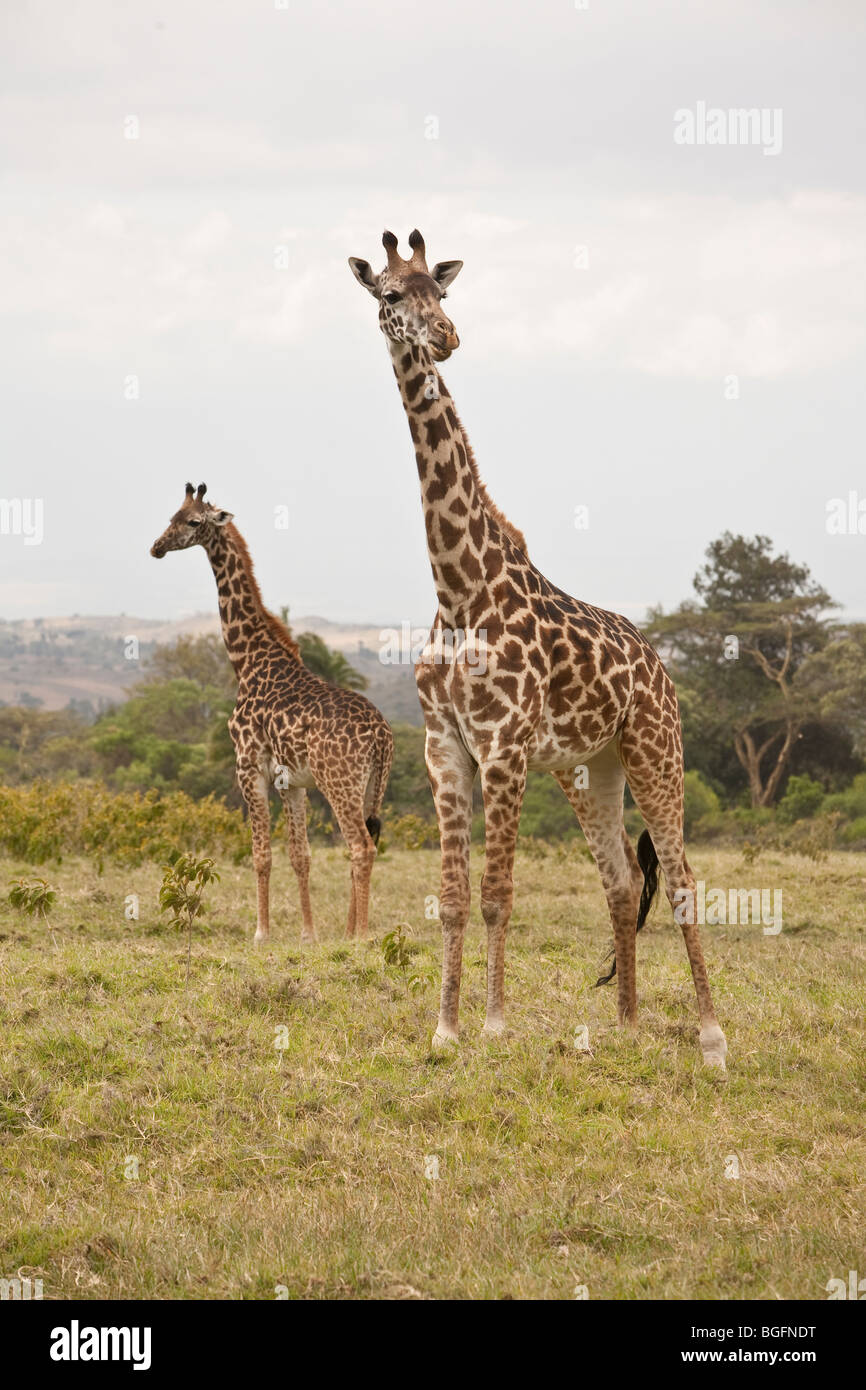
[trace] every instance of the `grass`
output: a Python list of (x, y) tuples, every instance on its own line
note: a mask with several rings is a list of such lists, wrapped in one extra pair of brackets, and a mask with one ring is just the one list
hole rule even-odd
[[(780, 936), (764, 936), (759, 926), (706, 927), (703, 936), (717, 1007), (731, 1049), (726, 1083), (701, 1069), (693, 988), (682, 942), (665, 903), (638, 939), (640, 1030), (618, 1032), (613, 989), (592, 989), (610, 935), (603, 898), (593, 866), (574, 848), (519, 853), (508, 961), (509, 1033), (504, 1041), (482, 1041), (485, 953), (477, 897), (466, 942), (460, 1050), (445, 1056), (429, 1052), (438, 999), (439, 923), (425, 918), (425, 899), (438, 890), (438, 855), (431, 851), (390, 851), (375, 865), (370, 940), (356, 945), (343, 939), (349, 868), (341, 850), (314, 850), (313, 900), (321, 944), (301, 952), (295, 886), (284, 851), (275, 856), (273, 944), (253, 949), (253, 871), (224, 864), (193, 942), (191, 979), (184, 988), (186, 940), (160, 923), (156, 909), (158, 869), (95, 871), (80, 861), (41, 871), (61, 892), (45, 923), (0, 906), (0, 1274), (43, 1278), (45, 1298), (573, 1298), (583, 1285), (591, 1298), (822, 1299), (829, 1278), (864, 1272), (863, 1023), (865, 855), (835, 854), (818, 866), (801, 857), (766, 854), (748, 869), (734, 851), (694, 850), (694, 868), (709, 884), (782, 887), (786, 922)], [(401, 922), (408, 924), (409, 976), (383, 962), (382, 936)], [(124, 899), (139, 894), (140, 921), (124, 920)], [(574, 1048), (575, 1032), (586, 1025), (591, 1052)], [(29, 867), (6, 860), (2, 882)]]

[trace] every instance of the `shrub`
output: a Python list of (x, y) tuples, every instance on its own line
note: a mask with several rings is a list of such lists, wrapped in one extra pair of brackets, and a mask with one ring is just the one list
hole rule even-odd
[(866, 818), (866, 773), (860, 773), (853, 780), (850, 786), (840, 793), (830, 795), (826, 798), (824, 809), (830, 812), (836, 811), (840, 812), (845, 820), (857, 821)]
[(780, 820), (787, 824), (816, 815), (825, 797), (824, 788), (807, 775), (800, 776), (794, 775), (789, 778), (785, 794), (778, 804), (777, 813)]
[(211, 796), (198, 802), (179, 792), (160, 797), (157, 792), (114, 793), (93, 782), (57, 783), (38, 781), (26, 786), (0, 787), (0, 847), (13, 857), (35, 865), (51, 860), (60, 862), (64, 854), (80, 854), (94, 858), (99, 868), (106, 859), (132, 866), (147, 860), (163, 861), (176, 843), (184, 843), (190, 852), (230, 855), (236, 862), (250, 852), (250, 837), (241, 815)]
[(388, 842), (407, 849), (417, 849), (435, 846), (439, 844), (438, 826), (410, 813), (392, 819), (387, 817), (385, 828)]
[(691, 770), (685, 773), (684, 786), (684, 833), (688, 836), (697, 821), (718, 815), (720, 809), (720, 802), (716, 793), (696, 770)]
[(839, 837), (846, 846), (857, 849), (866, 849), (866, 816), (862, 816), (849, 823), (842, 826), (839, 833)]

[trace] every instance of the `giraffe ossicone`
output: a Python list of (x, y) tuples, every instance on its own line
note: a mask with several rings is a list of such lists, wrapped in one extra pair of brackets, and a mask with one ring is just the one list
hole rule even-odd
[(234, 525), (232, 514), (205, 501), (206, 485), (186, 483), (184, 501), (150, 551), (155, 558), (200, 544), (208, 556), (216, 581), (223, 640), (238, 681), (237, 700), (228, 724), (235, 749), (238, 780), (249, 814), (257, 889), (256, 943), (268, 940), (270, 931), (269, 886), (271, 863), (269, 792), (271, 785), (280, 795), (287, 819), (290, 859), (298, 882), (302, 919), (301, 942), (315, 941), (309, 886), (310, 854), (306, 824), (306, 789), (316, 785), (329, 802), (351, 855), (351, 890), (347, 935), (367, 935), (370, 880), (380, 828), (379, 816), (393, 757), (393, 735), (382, 713), (360, 693), (331, 685), (304, 666), (297, 644), (279, 618), (265, 608), (245, 542)]
[[(401, 258), (393, 232), (383, 234), (387, 265), (377, 274), (366, 259), (350, 257), (352, 274), (378, 303), (379, 325), (387, 343), (415, 451), (430, 560), (438, 603), (430, 640), (443, 630), (486, 631), (484, 671), (454, 663), (416, 665), (416, 680), (427, 729), (426, 758), (439, 823), (442, 858), (439, 914), (444, 938), (440, 1012), (434, 1047), (456, 1040), (464, 935), (470, 907), (469, 863), (473, 781), (480, 775), (485, 814), (486, 854), (480, 901), (488, 939), (486, 1032), (499, 1033), (504, 1025), (505, 938), (513, 902), (513, 860), (528, 769), (552, 772), (573, 806), (602, 878), (613, 930), (619, 1021), (636, 1023), (636, 935), (650, 910), (660, 864), (671, 904), (678, 891), (695, 887), (683, 844), (683, 761), (676, 691), (657, 653), (629, 619), (576, 600), (552, 584), (531, 562), (524, 536), (491, 501), (439, 367), (459, 345), (459, 337), (441, 302), (463, 263), (454, 259), (427, 268), (425, 243), (417, 229), (410, 236), (411, 257)], [(716, 1019), (697, 926), (685, 923), (682, 928), (695, 986), (704, 1060), (724, 1068), (725, 1038)], [(623, 793), (626, 779), (647, 826), (635, 853), (623, 826)], [(589, 772), (579, 783), (573, 774), (577, 765)]]

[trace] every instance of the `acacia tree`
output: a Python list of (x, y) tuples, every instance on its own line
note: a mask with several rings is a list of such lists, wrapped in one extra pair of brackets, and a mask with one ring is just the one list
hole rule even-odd
[(816, 703), (821, 719), (828, 725), (844, 731), (850, 740), (856, 755), (866, 757), (866, 624), (853, 623), (836, 629), (827, 645), (808, 660), (801, 673), (801, 686)]
[(773, 556), (771, 539), (763, 535), (748, 538), (727, 532), (707, 548), (707, 561), (693, 580), (697, 599), (684, 602), (670, 614), (652, 610), (648, 630), (669, 657), (673, 675), (685, 683), (688, 693), (684, 703), (696, 728), (728, 740), (745, 774), (753, 807), (769, 806), (776, 798), (805, 723), (820, 717), (820, 702), (813, 681), (807, 678), (811, 664), (826, 648), (833, 632), (827, 612), (835, 606), (829, 594), (813, 579), (807, 567), (793, 563), (787, 554)]

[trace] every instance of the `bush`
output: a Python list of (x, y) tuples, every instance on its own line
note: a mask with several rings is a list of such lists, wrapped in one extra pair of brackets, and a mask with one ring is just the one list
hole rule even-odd
[(841, 813), (844, 819), (856, 821), (866, 818), (866, 773), (860, 773), (854, 779), (851, 785), (845, 791), (828, 796), (825, 801), (825, 809), (829, 812), (837, 811)]
[(398, 817), (387, 816), (384, 823), (383, 842), (407, 849), (417, 849), (437, 846), (439, 842), (438, 826), (410, 812)]
[(849, 823), (842, 826), (839, 832), (840, 839), (846, 846), (856, 849), (866, 849), (866, 816), (862, 816)]
[(789, 778), (785, 794), (778, 804), (777, 815), (782, 822), (789, 824), (816, 815), (825, 797), (824, 788), (807, 775), (800, 776), (794, 775)]
[(25, 787), (0, 787), (0, 846), (12, 857), (34, 864), (61, 860), (64, 854), (80, 854), (94, 858), (100, 867), (105, 858), (133, 866), (145, 860), (163, 861), (177, 843), (183, 843), (188, 852), (228, 854), (237, 861), (250, 852), (250, 837), (241, 815), (212, 797), (196, 802), (180, 791), (161, 797), (156, 793), (112, 793), (96, 782), (54, 783), (39, 781)]
[(699, 821), (717, 816), (720, 810), (720, 802), (718, 796), (697, 770), (690, 770), (685, 773), (684, 786), (684, 832), (686, 836), (690, 835), (692, 828)]

